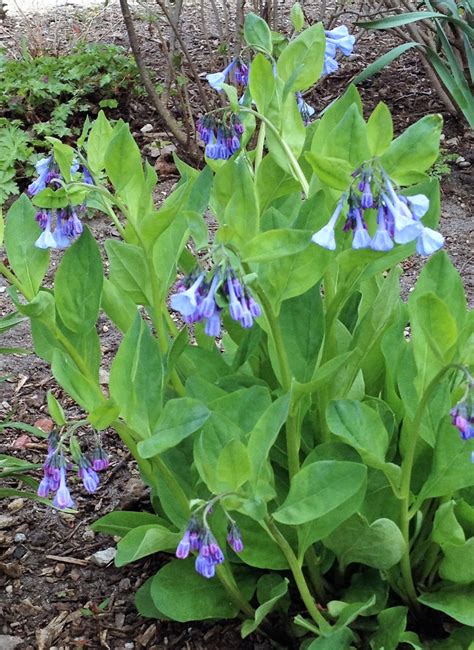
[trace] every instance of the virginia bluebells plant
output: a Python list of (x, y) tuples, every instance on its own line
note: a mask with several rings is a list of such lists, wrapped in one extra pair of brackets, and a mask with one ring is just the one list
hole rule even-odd
[[(53, 505), (60, 509), (76, 507), (67, 484), (67, 471), (72, 468), (72, 463), (68, 461), (64, 452), (65, 444), (55, 431), (48, 436), (48, 452), (43, 467), (44, 476), (39, 485), (37, 492), (38, 496), (47, 497), (54, 493)], [(106, 469), (109, 465), (107, 455), (101, 446), (97, 447), (89, 458), (81, 452), (77, 442), (73, 445), (71, 439), (70, 452), (78, 467), (78, 474), (87, 493), (93, 493), (97, 490), (100, 480), (97, 472)]]
[(355, 37), (349, 34), (348, 28), (344, 25), (342, 25), (332, 30), (325, 30), (326, 40), (326, 47), (324, 56), (324, 60), (322, 76), (325, 76), (334, 72), (338, 69), (339, 65), (335, 58), (338, 50), (344, 55), (348, 56), (352, 53), (355, 41)]
[[(45, 249), (50, 248), (63, 249), (68, 247), (84, 230), (78, 214), (82, 206), (76, 208), (69, 206), (63, 209), (49, 210), (41, 208), (36, 215), (36, 220), (43, 231), (34, 244), (39, 248)], [(53, 188), (60, 185), (62, 181), (59, 168), (55, 163), (52, 154), (46, 158), (40, 159), (36, 164), (36, 170), (39, 177), (29, 185), (27, 192), (32, 197), (38, 194), (49, 186)], [(83, 183), (93, 184), (93, 180), (88, 170), (84, 166), (81, 170)], [(79, 164), (74, 160), (71, 169), (71, 176), (79, 172)], [(55, 226), (53, 231), (53, 219), (55, 219)]]
[[(450, 413), (452, 423), (458, 430), (462, 439), (467, 440), (474, 439), (474, 381), (468, 373), (468, 383), (466, 391), (463, 397), (452, 409)], [(472, 461), (474, 462), (474, 451), (471, 456)]]
[(252, 327), (254, 320), (261, 315), (260, 307), (243, 281), (229, 265), (215, 267), (208, 275), (202, 269), (197, 269), (190, 275), (178, 282), (177, 292), (172, 295), (170, 301), (171, 308), (179, 312), (187, 324), (198, 322), (205, 320), (205, 331), (208, 336), (215, 337), (219, 336), (221, 332), (221, 317), (226, 306), (233, 321), (238, 321), (243, 328), (248, 328)]
[(225, 115), (218, 117), (214, 115), (206, 115), (199, 118), (196, 126), (200, 137), (205, 144), (205, 155), (211, 159), (229, 159), (240, 147), (240, 140), (244, 130), (242, 123), (237, 114), (227, 112)]
[[(223, 563), (225, 558), (223, 552), (209, 526), (206, 519), (206, 512), (209, 513), (209, 504), (201, 520), (195, 513), (191, 518), (182, 538), (179, 543), (176, 550), (176, 557), (179, 559), (186, 559), (192, 551), (197, 553), (195, 561), (195, 569), (199, 574), (208, 579), (215, 576), (216, 566)], [(227, 541), (230, 547), (237, 553), (243, 551), (243, 543), (240, 531), (238, 527), (234, 521), (230, 519), (227, 531)]]
[[(343, 232), (353, 232), (352, 245), (353, 249), (369, 248), (376, 251), (386, 252), (393, 248), (394, 243), (403, 244), (416, 240), (416, 251), (422, 255), (430, 255), (443, 246), (444, 239), (441, 234), (423, 225), (421, 219), (429, 209), (429, 199), (424, 195), (404, 196), (396, 190), (393, 182), (382, 168), (374, 161), (363, 164), (353, 175), (354, 179), (348, 191), (341, 196), (332, 215), (327, 224), (313, 235), (312, 242), (333, 251), (336, 247), (335, 228), (346, 202), (348, 207)], [(376, 210), (376, 231), (371, 236), (367, 224), (372, 210)]]

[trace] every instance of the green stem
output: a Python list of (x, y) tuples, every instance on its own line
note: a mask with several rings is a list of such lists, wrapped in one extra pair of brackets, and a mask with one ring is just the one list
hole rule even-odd
[(300, 404), (298, 400), (297, 404), (294, 397), (292, 395), (289, 412), (286, 424), (286, 440), (288, 463), (288, 469), (290, 481), (299, 470), (300, 468), (299, 455), (301, 440), (299, 421)]
[(272, 132), (278, 140), (286, 155), (287, 156), (295, 175), (301, 186), (304, 194), (308, 197), (309, 191), (309, 184), (296, 158), (287, 143), (283, 139), (278, 130), (269, 119), (252, 109), (244, 107), (241, 107), (240, 111), (250, 113), (262, 121)]
[(330, 627), (328, 623), (319, 611), (311, 594), (302, 570), (296, 557), (290, 545), (269, 516), (265, 521), (269, 532), (282, 551), (289, 565), (297, 586), (298, 590), (307, 610), (320, 632), (325, 631)]
[(449, 370), (455, 369), (464, 371), (464, 367), (458, 364), (449, 364), (440, 370), (431, 381), (425, 391), (417, 409), (411, 433), (407, 438), (407, 443), (401, 467), (400, 494), (401, 503), (400, 518), (400, 527), (405, 543), (405, 552), (401, 560), (400, 565), (402, 575), (408, 600), (415, 609), (419, 609), (416, 590), (413, 579), (410, 554), (410, 520), (416, 513), (420, 504), (410, 510), (410, 486), (418, 439), (425, 410), (433, 393), (438, 387), (440, 381)]
[(123, 442), (132, 454), (138, 465), (143, 476), (151, 486), (155, 486), (155, 478), (151, 463), (146, 460), (141, 458), (138, 452), (134, 434), (128, 426), (119, 420), (115, 420), (111, 425), (112, 428), (116, 430)]
[(263, 158), (263, 151), (265, 139), (265, 123), (261, 122), (255, 153), (255, 175), (256, 175)]
[(326, 597), (324, 580), (321, 574), (319, 566), (319, 562), (314, 549), (312, 546), (307, 549), (305, 556), (307, 568), (314, 591), (318, 600), (325, 601)]
[(0, 273), (9, 281), (11, 285), (15, 286), (20, 293), (30, 302), (35, 296), (28, 293), (24, 288), (16, 277), (4, 264), (0, 262)]
[(237, 585), (229, 567), (225, 564), (221, 564), (216, 567), (216, 573), (218, 578), (233, 602), (247, 617), (254, 619), (255, 615), (255, 611), (247, 601), (240, 591)]
[[(92, 186), (89, 184), (76, 182), (71, 185), (74, 187), (80, 187), (87, 188), (90, 192), (94, 191), (101, 195), (102, 198), (106, 199), (117, 206), (126, 218), (128, 211), (126, 206), (110, 193), (107, 189), (102, 187), (98, 184)], [(103, 201), (103, 205), (106, 212), (109, 215), (121, 236), (126, 241), (125, 230), (107, 201)]]

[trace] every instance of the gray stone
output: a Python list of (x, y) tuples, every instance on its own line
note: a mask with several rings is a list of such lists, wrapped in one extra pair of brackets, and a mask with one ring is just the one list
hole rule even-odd
[(94, 563), (98, 566), (102, 567), (107, 565), (114, 560), (117, 550), (113, 547), (109, 547), (109, 548), (99, 551), (93, 554), (90, 559)]
[(27, 538), (25, 534), (20, 532), (16, 534), (14, 538), (14, 542), (17, 543), (25, 542)]

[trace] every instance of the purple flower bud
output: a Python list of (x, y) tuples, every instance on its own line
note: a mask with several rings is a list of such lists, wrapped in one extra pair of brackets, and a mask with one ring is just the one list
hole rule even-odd
[(95, 471), (102, 471), (108, 468), (110, 463), (107, 455), (103, 448), (99, 445), (92, 453), (92, 466)]
[(361, 208), (366, 209), (372, 208), (373, 204), (373, 198), (371, 190), (370, 182), (365, 181), (362, 194), (361, 201)]
[(242, 308), (236, 294), (233, 280), (230, 275), (227, 280), (227, 285), (229, 297), (229, 312), (231, 317), (234, 321), (238, 321), (242, 316)]
[(261, 309), (259, 304), (254, 300), (252, 296), (248, 296), (248, 304), (249, 310), (251, 314), (254, 318), (258, 318), (261, 314)]
[(253, 323), (253, 318), (251, 313), (248, 307), (245, 297), (241, 297), (240, 301), (242, 309), (242, 315), (240, 319), (241, 326), (244, 328), (248, 328), (252, 327)]
[(235, 551), (233, 552), (239, 553), (243, 551), (244, 547), (242, 539), (240, 530), (235, 523), (231, 523), (228, 527), (227, 539), (228, 545)]
[(50, 489), (49, 480), (47, 476), (44, 476), (39, 485), (37, 491), (37, 495), (41, 497), (48, 497), (49, 495)]
[(221, 321), (220, 314), (221, 310), (216, 309), (212, 315), (206, 319), (205, 330), (206, 335), (212, 337), (216, 337), (220, 335), (221, 331)]
[(471, 398), (466, 398), (458, 403), (451, 411), (452, 424), (457, 428), (463, 440), (474, 438), (474, 404)]
[(176, 557), (179, 559), (186, 559), (188, 556), (191, 548), (190, 541), (190, 532), (188, 528), (184, 534), (177, 547), (176, 552)]

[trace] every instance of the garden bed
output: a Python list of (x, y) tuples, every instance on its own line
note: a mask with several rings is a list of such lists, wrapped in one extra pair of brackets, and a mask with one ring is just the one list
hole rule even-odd
[[(37, 649), (64, 648), (182, 648), (193, 649), (252, 648), (265, 650), (271, 646), (262, 636), (254, 635), (242, 642), (238, 622), (186, 624), (148, 620), (138, 616), (133, 603), (133, 593), (160, 565), (160, 555), (140, 561), (119, 570), (110, 562), (100, 567), (94, 554), (114, 546), (113, 538), (91, 532), (90, 526), (97, 518), (115, 509), (148, 510), (150, 505), (135, 464), (112, 432), (106, 432), (106, 445), (112, 460), (111, 467), (95, 497), (79, 495), (76, 515), (51, 510), (40, 504), (19, 498), (2, 502), (0, 525), (0, 648)], [(462, 277), (470, 305), (474, 306), (472, 191), (473, 137), (458, 120), (446, 115), (443, 145), (447, 153), (457, 153), (459, 162), (452, 162), (452, 170), (442, 178), (442, 216), (440, 228), (446, 239), (445, 248)], [(76, 406), (57, 386), (46, 363), (32, 356), (3, 356), (1, 374), (9, 374), (7, 382), (0, 385), (0, 420), (11, 419), (49, 429), (45, 393), (51, 388), (71, 417), (78, 411)], [(416, 54), (408, 54), (360, 89), (368, 111), (383, 99), (394, 113), (396, 127), (399, 131), (429, 112), (443, 112), (443, 108), (432, 93)], [(90, 13), (79, 14), (74, 10), (61, 10), (50, 23), (51, 35), (67, 34), (75, 24), (88, 24), (87, 39), (126, 45), (127, 39), (116, 7), (112, 6), (94, 22)], [(359, 43), (356, 57), (337, 74), (328, 78), (307, 101), (320, 108), (339, 95), (355, 73), (390, 47), (383, 38), (364, 37)], [(46, 443), (17, 430), (9, 429), (2, 433), (0, 451), (40, 464), (46, 452)], [(150, 117), (150, 109), (137, 104), (129, 107), (127, 116), (147, 155), (155, 134), (163, 132), (156, 119)], [(100, 315), (99, 326), (104, 357), (112, 358), (121, 337), (105, 316)], [(0, 28), (0, 43), (14, 47), (22, 28), (21, 23), (9, 18)], [(24, 323), (4, 336), (5, 345), (31, 347), (28, 324)], [(114, 234), (114, 227), (102, 216), (92, 218), (89, 225), (99, 244)], [(419, 257), (405, 262), (402, 284), (406, 296), (421, 270)], [(171, 165), (163, 167), (164, 159), (150, 157), (167, 180), (159, 187), (162, 194), (167, 194), (177, 178)], [(197, 60), (204, 70), (213, 68), (215, 62), (207, 62), (198, 41), (185, 29)], [(0, 278), (0, 315), (7, 313), (12, 306)], [(192, 25), (193, 17), (191, 8), (185, 19)], [(143, 38), (148, 28), (145, 23), (140, 27)], [(151, 122), (153, 131), (140, 130)], [(52, 264), (48, 281), (55, 274)], [(49, 38), (46, 24), (44, 38)], [(61, 47), (69, 46), (66, 38)]]

